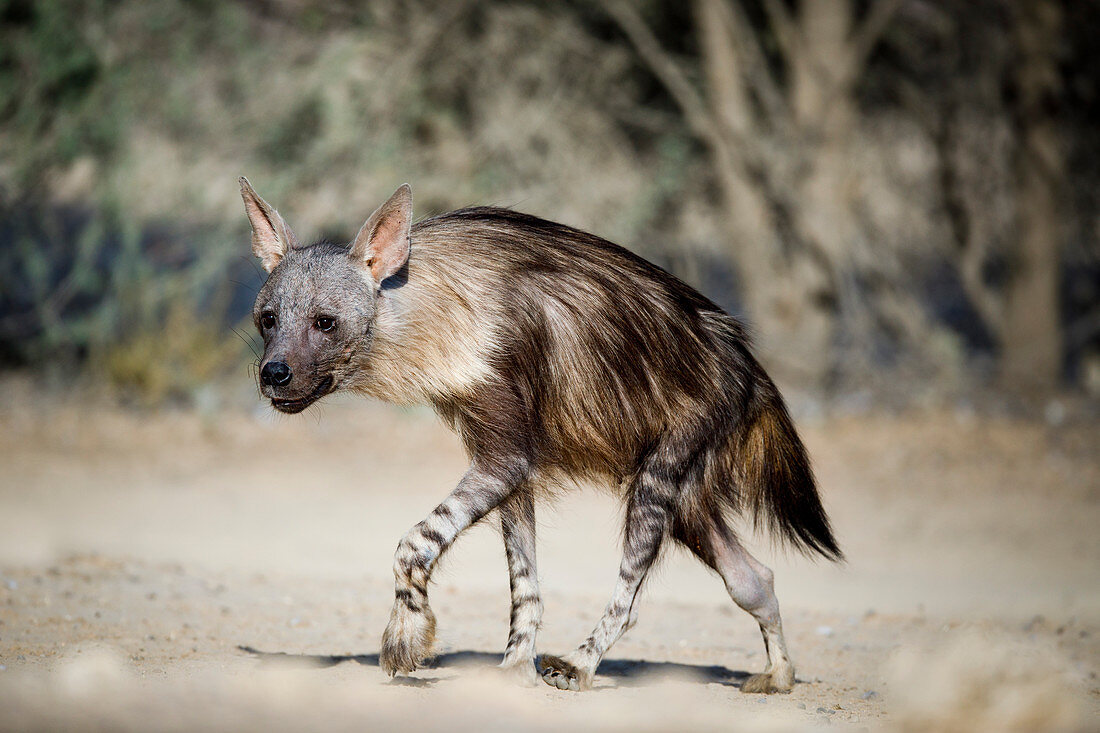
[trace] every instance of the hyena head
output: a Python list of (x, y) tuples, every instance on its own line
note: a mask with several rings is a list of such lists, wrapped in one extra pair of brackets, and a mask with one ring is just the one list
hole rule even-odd
[(255, 301), (253, 319), (265, 343), (259, 371), (260, 391), (280, 412), (297, 413), (349, 382), (361, 361), (368, 356), (376, 314), (376, 303), (384, 280), (400, 272), (408, 259), (412, 204), (411, 188), (405, 183), (367, 220), (350, 246), (323, 242), (303, 247), (278, 212), (257, 195), (245, 178), (240, 178), (241, 190), (252, 231), (252, 250), (269, 274)]

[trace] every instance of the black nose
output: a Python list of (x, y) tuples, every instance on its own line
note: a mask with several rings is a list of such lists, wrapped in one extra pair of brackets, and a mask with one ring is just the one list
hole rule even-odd
[(266, 385), (280, 386), (284, 386), (290, 382), (292, 378), (292, 371), (286, 363), (277, 361), (271, 361), (264, 365), (260, 374), (262, 383)]

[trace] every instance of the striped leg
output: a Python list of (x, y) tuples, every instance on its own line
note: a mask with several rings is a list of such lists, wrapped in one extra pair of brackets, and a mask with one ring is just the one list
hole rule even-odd
[(589, 688), (599, 662), (608, 650), (636, 620), (635, 601), (646, 575), (656, 558), (669, 528), (678, 493), (677, 461), (670, 461), (666, 451), (659, 451), (648, 459), (635, 480), (628, 504), (625, 529), (624, 550), (617, 583), (610, 602), (597, 626), (581, 646), (563, 657), (543, 655), (540, 664), (542, 676), (546, 683), (560, 689), (577, 691)]
[(421, 522), (412, 528), (399, 543), (394, 560), (395, 588), (395, 601), (388, 624), (383, 636), (380, 654), (380, 665), (391, 676), (410, 673), (425, 659), (430, 656), (435, 633), (435, 619), (428, 603), (427, 587), (435, 562), (464, 530), (471, 526), (500, 504), (525, 478), (525, 471), (490, 469), (481, 466), (475, 461), (454, 491)]
[(538, 586), (536, 563), (534, 499), (531, 491), (520, 489), (500, 506), (502, 532), (508, 562), (511, 594), (510, 631), (502, 668), (512, 672), (522, 684), (534, 685), (538, 678), (534, 663), (536, 652), (536, 637), (543, 608)]

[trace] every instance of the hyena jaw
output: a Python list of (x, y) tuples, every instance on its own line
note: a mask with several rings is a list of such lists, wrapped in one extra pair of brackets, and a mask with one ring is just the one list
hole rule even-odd
[[(309, 404), (322, 383), (396, 402), (430, 403), (463, 440), (471, 465), (453, 492), (400, 540), (394, 559), (395, 601), (381, 644), (380, 664), (389, 675), (412, 673), (432, 652), (436, 623), (427, 598), (434, 564), (463, 531), (498, 509), (509, 570), (511, 611), (503, 668), (527, 684), (541, 679), (560, 690), (590, 688), (599, 662), (637, 618), (638, 593), (666, 541), (679, 542), (720, 575), (732, 600), (756, 620), (763, 636), (768, 666), (742, 684), (745, 692), (789, 692), (795, 680), (769, 570), (747, 553), (729, 525), (733, 516), (747, 514), (798, 550), (839, 561), (842, 557), (820, 501), (806, 452), (773, 382), (752, 356), (743, 326), (685, 283), (620, 247), (580, 231), (503, 209), (479, 208), (456, 211), (412, 225), (412, 191), (404, 185), (367, 220), (350, 246), (320, 243), (303, 247), (284, 220), (242, 180), (242, 194), (252, 228), (252, 247), (270, 276), (255, 300), (254, 317), (265, 343), (260, 389), (276, 408)], [(599, 480), (620, 487), (626, 509), (623, 554), (612, 597), (594, 630), (577, 648), (562, 657), (543, 655), (536, 670), (536, 637), (542, 613), (536, 566), (534, 504), (549, 476), (575, 482)]]

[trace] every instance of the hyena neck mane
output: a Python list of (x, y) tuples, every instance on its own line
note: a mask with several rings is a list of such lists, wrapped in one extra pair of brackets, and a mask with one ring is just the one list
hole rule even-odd
[(368, 395), (398, 404), (431, 404), (454, 401), (492, 379), (501, 323), (501, 274), (493, 261), (511, 242), (506, 239), (497, 240), (494, 254), (486, 248), (477, 249), (479, 234), (476, 227), (464, 228), (447, 225), (456, 212), (421, 221), (412, 227), (409, 259), (399, 275), (382, 283), (377, 296), (377, 310), (370, 351), (353, 388)]

